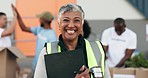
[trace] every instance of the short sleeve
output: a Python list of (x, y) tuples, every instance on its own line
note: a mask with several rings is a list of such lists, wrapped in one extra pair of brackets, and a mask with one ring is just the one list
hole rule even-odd
[(108, 45), (109, 32), (107, 30), (103, 30), (105, 31), (102, 33), (101, 43), (106, 46)]
[(39, 33), (40, 27), (38, 26), (36, 27), (31, 27), (31, 32), (35, 35), (37, 35), (38, 31)]
[(5, 30), (0, 28), (0, 37), (1, 39), (2, 33), (2, 32)]
[(135, 34), (134, 33), (130, 40), (129, 44), (128, 49), (136, 49), (137, 47), (137, 35)]

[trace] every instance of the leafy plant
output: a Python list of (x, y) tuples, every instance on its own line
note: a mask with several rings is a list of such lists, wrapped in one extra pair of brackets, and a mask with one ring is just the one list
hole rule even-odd
[(148, 68), (148, 60), (145, 59), (142, 52), (140, 53), (137, 55), (136, 55), (129, 60), (125, 62), (125, 66), (128, 67), (140, 68), (138, 67)]

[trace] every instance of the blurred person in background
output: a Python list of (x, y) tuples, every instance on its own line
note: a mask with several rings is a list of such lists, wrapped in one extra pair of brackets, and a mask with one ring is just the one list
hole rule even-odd
[(137, 37), (136, 33), (126, 27), (126, 24), (124, 19), (122, 18), (116, 18), (114, 21), (114, 27), (111, 27), (105, 30), (104, 31), (102, 35), (102, 39), (101, 41), (104, 47), (105, 51), (105, 53), (106, 51), (108, 56), (106, 60), (109, 67), (123, 67), (125, 62), (125, 61), (129, 59), (136, 48), (137, 44)]
[(0, 12), (0, 47), (11, 47), (12, 46), (10, 36), (14, 31), (15, 29), (17, 16), (16, 18), (16, 11), (15, 13), (14, 9), (12, 9), (13, 13), (14, 16), (12, 21), (10, 25), (10, 26), (7, 27), (7, 22), (8, 22), (6, 14), (2, 12)]
[(89, 35), (91, 34), (91, 29), (87, 20), (84, 20), (83, 28), (83, 32), (82, 33), (83, 37), (87, 39), (88, 37), (89, 39)]
[(86, 19), (85, 21), (84, 19), (83, 30), (82, 34), (84, 38), (90, 41), (96, 41), (97, 39), (96, 35), (92, 30), (91, 32), (91, 28), (89, 23)]
[(22, 19), (19, 13), (15, 7), (13, 5), (13, 9), (14, 7), (16, 14), (17, 12), (17, 17), (19, 25), (22, 30), (22, 31), (30, 33), (32, 33), (37, 36), (36, 45), (36, 51), (32, 66), (33, 71), (34, 73), (35, 68), (37, 63), (38, 57), (42, 48), (43, 48), (45, 43), (48, 42), (53, 42), (57, 40), (56, 34), (54, 30), (52, 28), (51, 23), (54, 18), (52, 14), (51, 13), (47, 11), (43, 12), (40, 14), (39, 14), (35, 16), (39, 18), (40, 25), (39, 26), (35, 26), (30, 28), (31, 27), (26, 26), (22, 20)]

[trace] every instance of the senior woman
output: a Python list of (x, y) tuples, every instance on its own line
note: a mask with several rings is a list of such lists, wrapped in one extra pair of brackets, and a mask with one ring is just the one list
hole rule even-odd
[(59, 47), (47, 47), (47, 43), (46, 45), (42, 50), (39, 56), (38, 62), (37, 65), (35, 72), (34, 78), (50, 78), (48, 77), (46, 71), (47, 73), (45, 62), (44, 55), (50, 54), (53, 52), (47, 52), (54, 48), (55, 49), (59, 50), (60, 48), (60, 52), (67, 51), (75, 50), (79, 49), (83, 49), (83, 53), (86, 64), (85, 66), (83, 65), (79, 70), (84, 72), (75, 75), (75, 78), (92, 78), (92, 76), (90, 74), (90, 68), (94, 67), (95, 66), (99, 66), (101, 67), (102, 77), (100, 78), (110, 78), (110, 76), (107, 66), (106, 68), (105, 60), (105, 56), (103, 48), (100, 42), (99, 41), (93, 42), (91, 42), (83, 38), (83, 36), (81, 34), (83, 30), (84, 17), (84, 13), (82, 9), (79, 5), (71, 3), (61, 7), (58, 14), (58, 19), (59, 29), (61, 33), (61, 35), (59, 37), (59, 41), (56, 41)]

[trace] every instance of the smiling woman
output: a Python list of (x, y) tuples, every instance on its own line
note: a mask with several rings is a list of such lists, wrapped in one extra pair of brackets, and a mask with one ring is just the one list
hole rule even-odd
[(58, 17), (59, 23), (59, 28), (61, 32), (63, 39), (67, 41), (63, 41), (66, 43), (64, 44), (70, 45), (66, 47), (70, 50), (74, 50), (76, 47), (77, 42), (78, 38), (78, 37), (82, 32), (84, 17), (84, 13), (81, 7), (79, 6), (77, 6), (73, 4), (69, 4), (69, 5), (61, 7), (61, 10), (60, 8)]
[[(102, 74), (94, 77), (101, 78), (110, 78), (109, 72), (107, 67), (105, 65), (105, 56), (103, 48), (100, 42), (98, 41), (94, 42), (90, 42), (90, 41), (84, 39), (82, 35), (84, 18), (84, 13), (82, 9), (79, 5), (75, 4), (68, 4), (66, 5), (61, 7), (59, 11), (58, 18), (59, 29), (61, 33), (61, 34), (59, 37), (59, 41), (54, 42), (50, 43), (46, 43), (45, 47), (42, 50), (39, 56), (39, 57), (35, 73), (35, 77), (33, 78), (93, 78), (91, 74), (90, 76), (90, 68), (97, 66), (101, 67), (101, 71), (99, 71), (103, 73), (99, 73), (97, 74)], [(48, 54), (52, 54), (58, 51), (59, 53), (64, 52), (72, 52), (70, 51), (76, 52), (76, 50), (78, 50), (81, 49), (81, 51), (78, 51), (84, 55), (83, 59), (85, 63), (79, 67), (75, 69), (74, 70), (78, 70), (83, 72), (79, 73), (74, 73), (74, 71), (72, 70), (70, 70), (69, 74), (67, 73), (61, 72), (62, 76), (67, 76), (65, 77), (58, 77), (60, 76), (55, 75), (56, 77), (51, 76), (49, 72), (50, 71), (52, 71), (47, 67), (50, 65), (47, 65), (48, 61), (49, 60), (45, 58)], [(66, 68), (63, 66), (60, 67), (63, 69), (71, 68), (69, 64)], [(61, 60), (64, 64), (64, 59), (60, 59), (60, 62)], [(55, 70), (53, 73), (57, 71), (59, 70)], [(42, 69), (39, 68), (42, 67)], [(71, 57), (67, 58), (68, 59)], [(50, 60), (49, 62), (51, 62)], [(56, 68), (58, 68), (57, 66)], [(65, 71), (64, 69), (63, 71)], [(45, 54), (45, 57), (44, 56)]]
[[(67, 40), (68, 42), (65, 43), (69, 43), (69, 41), (73, 43), (74, 42), (75, 45), (77, 43), (75, 43), (78, 39), (78, 36), (81, 34), (82, 30), (82, 20), (80, 12), (76, 11), (77, 12), (69, 12), (62, 14), (62, 17), (60, 19), (59, 27), (62, 34), (63, 39)], [(74, 47), (73, 49), (75, 49)]]

